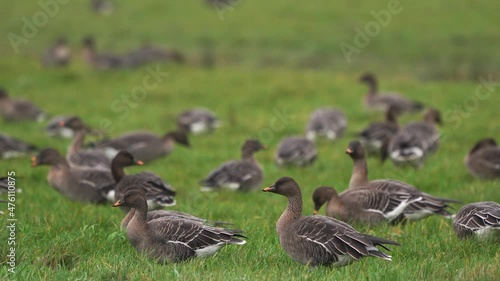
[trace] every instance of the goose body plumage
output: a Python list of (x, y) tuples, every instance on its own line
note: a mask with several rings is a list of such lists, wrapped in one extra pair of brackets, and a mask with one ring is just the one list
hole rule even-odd
[(333, 140), (343, 136), (345, 130), (347, 126), (347, 119), (343, 113), (339, 110), (332, 108), (321, 108), (314, 111), (311, 115), (306, 130), (306, 137), (311, 140), (313, 140), (318, 136), (322, 136), (326, 137), (331, 140)]
[(46, 113), (39, 108), (30, 101), (23, 99), (18, 99), (10, 98), (6, 90), (4, 89), (0, 89), (0, 116), (6, 121), (12, 122), (21, 121), (26, 121), (30, 120), (40, 122), (46, 119)]
[(459, 238), (470, 238), (474, 236), (481, 238), (500, 237), (500, 204), (496, 202), (481, 202), (471, 203), (464, 206), (458, 211), (454, 219), (453, 227), (455, 232)]
[(475, 146), (471, 150), (465, 159), (465, 164), (470, 174), (477, 178), (484, 179), (491, 179), (500, 178), (500, 149), (494, 139), (490, 138), (486, 138), (477, 142)]
[(178, 127), (188, 131), (195, 134), (199, 134), (207, 132), (212, 132), (220, 126), (220, 122), (213, 112), (203, 108), (192, 109), (186, 110), (181, 113), (177, 116), (177, 123)]
[(25, 156), (26, 155), (37, 150), (37, 146), (30, 144), (18, 139), (5, 134), (0, 134), (0, 153), (2, 158), (6, 159)]
[(282, 140), (278, 146), (277, 151), (275, 157), (275, 162), (278, 166), (285, 165), (289, 165), (304, 166), (312, 164), (316, 160), (317, 154), (314, 142), (304, 137), (287, 137)]

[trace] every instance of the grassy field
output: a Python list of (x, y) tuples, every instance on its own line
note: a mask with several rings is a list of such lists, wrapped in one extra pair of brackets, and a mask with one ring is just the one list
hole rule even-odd
[[(239, 157), (241, 143), (250, 136), (258, 137), (272, 148), (255, 156), (265, 169), (264, 186), (283, 176), (293, 176), (303, 188), (305, 214), (313, 214), (312, 192), (318, 185), (331, 185), (340, 190), (347, 188), (353, 163), (344, 152), (349, 141), (369, 122), (382, 119), (381, 114), (364, 110), (361, 101), (366, 89), (356, 81), (359, 74), (367, 70), (379, 72), (382, 89), (398, 91), (441, 110), (444, 117), (442, 144), (437, 154), (428, 159), (420, 171), (399, 170), (390, 163), (381, 164), (374, 158), (368, 162), (371, 179), (388, 178), (402, 180), (437, 196), (459, 199), (465, 203), (488, 200), (500, 202), (499, 181), (479, 181), (468, 174), (462, 161), (477, 139), (488, 136), (500, 139), (497, 109), (500, 99), (498, 85), (482, 84), (483, 80), (499, 81), (500, 61), (497, 12), (500, 5), (493, 2), (472, 3), (468, 1), (402, 1), (403, 10), (348, 64), (339, 48), (341, 42), (352, 44), (355, 35), (354, 26), (363, 26), (374, 19), (369, 12), (385, 9), (389, 1), (322, 1), (318, 3), (299, 1), (241, 1), (223, 12), (207, 6), (201, 1), (121, 1), (114, 15), (103, 17), (91, 14), (85, 0), (61, 5), (59, 12), (15, 53), (8, 39), (0, 41), (0, 85), (9, 90), (12, 96), (29, 98), (52, 114), (78, 114), (94, 128), (106, 128), (110, 136), (137, 129), (146, 129), (162, 133), (175, 127), (175, 115), (186, 108), (201, 106), (213, 109), (224, 124), (215, 134), (191, 137), (192, 148), (177, 147), (171, 155), (142, 167), (128, 168), (127, 173), (149, 170), (161, 175), (178, 191), (176, 209), (209, 219), (232, 222), (249, 236), (247, 245), (226, 247), (214, 257), (178, 264), (160, 265), (137, 254), (119, 227), (123, 214), (110, 205), (94, 206), (67, 201), (51, 188), (46, 181), (47, 167), (31, 168), (28, 158), (0, 161), (2, 175), (11, 170), (16, 172), (17, 186), (24, 191), (16, 196), (16, 275), (8, 273), (6, 217), (0, 217), (0, 279), (35, 280), (496, 280), (500, 274), (500, 255), (498, 244), (480, 241), (459, 241), (453, 233), (450, 221), (434, 217), (402, 226), (356, 227), (361, 231), (401, 242), (402, 247), (391, 247), (392, 262), (368, 258), (344, 268), (323, 267), (312, 270), (291, 260), (280, 247), (274, 225), (287, 204), (285, 198), (260, 192), (244, 193), (200, 193), (198, 181), (221, 162)], [(146, 42), (178, 48), (186, 52), (188, 63), (183, 66), (162, 64), (147, 66), (168, 73), (142, 102), (130, 102), (122, 112), (113, 108), (149, 75), (147, 67), (107, 72), (94, 71), (77, 59), (66, 69), (41, 69), (38, 60), (39, 53), (55, 38), (65, 34), (76, 51), (82, 36), (94, 33), (100, 49), (122, 52)], [(273, 162), (274, 149), (283, 136), (302, 134), (309, 115), (314, 109), (326, 105), (342, 108), (349, 120), (347, 136), (335, 142), (318, 141), (319, 159), (309, 168), (277, 168)], [(70, 140), (47, 138), (42, 123), (8, 123), (0, 121), (2, 132), (34, 143), (41, 147), (53, 147), (65, 152)], [(0, 34), (21, 33), (24, 15), (29, 18), (41, 9), (38, 5), (8, 1), (0, 11)], [(201, 69), (200, 64), (205, 42), (212, 42), (217, 64), (213, 69)], [(403, 117), (402, 123), (419, 118), (421, 114)], [(283, 121), (279, 128), (272, 125), (275, 118)]]

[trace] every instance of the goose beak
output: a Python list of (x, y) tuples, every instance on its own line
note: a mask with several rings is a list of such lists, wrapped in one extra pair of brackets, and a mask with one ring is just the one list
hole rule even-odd
[(65, 124), (65, 122), (64, 121), (60, 121), (58, 122), (59, 126), (63, 127)]
[(317, 215), (318, 214), (318, 210), (315, 209), (313, 212), (313, 215)]
[(348, 148), (346, 151), (347, 154), (352, 154), (353, 150), (352, 152), (352, 149)]
[(263, 150), (267, 150), (268, 149), (268, 145), (262, 145), (262, 148)]
[(275, 189), (275, 185), (274, 185), (267, 187), (262, 190), (264, 192), (273, 192), (277, 189)]
[(38, 165), (37, 161), (36, 156), (32, 156), (31, 161), (31, 165), (32, 167), (36, 167)]
[(138, 163), (136, 164), (140, 166), (144, 165), (144, 162), (140, 160), (139, 160), (135, 163)]
[(123, 205), (123, 201), (122, 200), (118, 200), (117, 202), (113, 204), (113, 207), (118, 207)]

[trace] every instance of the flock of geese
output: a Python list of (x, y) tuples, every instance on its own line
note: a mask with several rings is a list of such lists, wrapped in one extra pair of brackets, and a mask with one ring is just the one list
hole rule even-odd
[[(276, 224), (280, 244), (288, 255), (298, 262), (309, 266), (330, 265), (342, 266), (369, 256), (391, 261), (391, 257), (379, 248), (387, 249), (385, 245), (400, 245), (397, 242), (361, 233), (355, 230), (349, 223), (376, 225), (383, 223), (395, 224), (418, 220), (435, 215), (454, 220), (454, 230), (459, 238), (488, 237), (500, 232), (500, 204), (493, 202), (479, 202), (467, 204), (455, 214), (450, 213), (449, 206), (460, 201), (428, 194), (405, 182), (389, 179), (369, 180), (366, 157), (378, 154), (383, 161), (388, 157), (397, 165), (406, 165), (419, 169), (423, 164), (425, 159), (439, 148), (439, 110), (429, 109), (423, 120), (400, 127), (396, 117), (406, 112), (419, 112), (425, 108), (422, 104), (395, 94), (380, 94), (374, 74), (365, 74), (360, 80), (370, 88), (365, 100), (366, 107), (386, 110), (386, 121), (373, 123), (360, 133), (359, 139), (350, 142), (346, 152), (353, 162), (353, 169), (348, 189), (339, 194), (333, 187), (323, 186), (316, 189), (312, 196), (315, 208), (313, 216), (302, 216), (302, 193), (298, 184), (292, 177), (283, 177), (262, 191), (284, 195), (288, 200), (288, 205)], [(96, 133), (79, 116), (57, 116), (47, 123), (46, 131), (51, 136), (73, 139), (65, 156), (53, 148), (39, 149), (33, 145), (4, 134), (0, 135), (0, 149), (3, 159), (37, 153), (31, 158), (33, 167), (45, 165), (51, 166), (47, 176), (48, 183), (64, 197), (76, 201), (95, 204), (109, 202), (123, 210), (125, 216), (121, 224), (126, 231), (128, 239), (136, 250), (159, 262), (176, 262), (211, 255), (227, 244), (243, 245), (246, 241), (243, 231), (230, 228), (230, 223), (210, 221), (185, 213), (158, 209), (175, 204), (176, 191), (163, 179), (154, 173), (145, 171), (137, 174), (126, 174), (123, 168), (134, 165), (143, 165), (170, 154), (176, 145), (190, 146), (188, 135), (215, 131), (220, 123), (214, 113), (206, 109), (199, 108), (183, 111), (177, 118), (177, 129), (161, 135), (145, 131), (135, 131), (86, 145), (85, 140), (86, 135)], [(276, 148), (275, 163), (279, 166), (293, 165), (300, 166), (312, 165), (317, 157), (314, 140), (320, 136), (334, 140), (343, 136), (347, 126), (347, 118), (339, 109), (321, 108), (311, 114), (304, 136), (294, 136), (283, 139)], [(210, 172), (200, 182), (202, 190), (211, 191), (227, 188), (239, 191), (250, 191), (259, 188), (263, 182), (263, 169), (253, 155), (257, 152), (268, 148), (258, 140), (249, 138), (241, 146), (241, 159), (227, 161)], [(484, 179), (498, 179), (500, 175), (500, 149), (492, 138), (485, 138), (477, 143), (466, 157), (466, 166), (473, 176)], [(39, 121), (48, 115), (29, 101), (11, 98), (3, 88), (0, 92), (0, 114), (6, 122), (29, 120)], [(316, 215), (326, 203), (326, 216)], [(1, 188), (6, 189), (3, 178)]]

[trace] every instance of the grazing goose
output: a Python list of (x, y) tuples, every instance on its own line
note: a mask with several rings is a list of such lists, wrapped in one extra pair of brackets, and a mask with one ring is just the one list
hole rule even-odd
[(132, 154), (135, 159), (140, 159), (146, 163), (158, 158), (168, 155), (174, 149), (174, 142), (189, 147), (190, 146), (186, 132), (180, 130), (178, 131), (172, 131), (167, 133), (163, 136), (159, 136), (151, 132), (133, 132), (122, 135), (113, 139), (107, 140), (97, 144), (95, 148), (104, 150), (106, 154), (109, 158), (113, 158), (119, 151), (127, 151)]
[[(143, 189), (146, 193), (146, 197), (149, 209), (153, 209), (164, 206), (172, 206), (176, 204), (175, 198), (176, 192), (171, 186), (154, 173), (145, 171), (137, 174), (127, 175), (125, 174), (124, 167), (135, 165), (143, 165), (143, 162), (134, 158), (131, 154), (125, 151), (120, 151), (113, 159), (111, 165), (111, 171), (116, 184), (114, 191), (109, 194), (110, 198), (113, 198), (115, 201), (122, 197), (126, 190), (131, 186), (137, 186)], [(130, 210), (122, 208), (126, 213)]]
[(382, 93), (378, 92), (378, 85), (376, 76), (370, 73), (363, 74), (360, 79), (360, 82), (368, 85), (369, 90), (367, 95), (365, 98), (365, 105), (369, 108), (381, 109), (386, 112), (389, 107), (393, 106), (398, 114), (405, 112), (417, 112), (421, 111), (424, 107), (422, 103), (408, 99), (403, 97), (398, 94), (392, 93)]
[(10, 98), (6, 90), (1, 88), (0, 89), (0, 114), (4, 120), (9, 121), (22, 121), (31, 120), (41, 122), (46, 118), (46, 114), (40, 109), (31, 102), (27, 100), (21, 99), (14, 99)]
[(71, 56), (71, 52), (69, 47), (65, 38), (61, 38), (57, 40), (54, 46), (50, 47), (44, 54), (42, 58), (42, 62), (43, 66), (47, 67), (54, 66), (58, 66), (63, 67), (68, 65), (70, 61)]
[(258, 151), (267, 149), (267, 146), (263, 145), (256, 139), (248, 139), (243, 145), (241, 150), (242, 154), (242, 160), (234, 160), (226, 162), (211, 172), (206, 178), (201, 181), (202, 186), (202, 191), (209, 191), (221, 188), (227, 188), (233, 190), (247, 191), (255, 189), (262, 184), (263, 177), (263, 173), (262, 169), (258, 163), (254, 158), (253, 154)]
[(398, 132), (399, 128), (397, 121), (397, 112), (395, 107), (391, 106), (386, 112), (386, 122), (377, 122), (371, 123), (368, 127), (361, 131), (360, 136), (360, 141), (363, 145), (368, 155), (373, 155), (380, 154), (384, 158), (386, 153), (381, 150), (386, 143)]
[(218, 119), (213, 112), (202, 108), (192, 109), (186, 110), (179, 114), (177, 118), (177, 124), (179, 128), (183, 130), (188, 131), (194, 134), (198, 134), (206, 132), (212, 132), (219, 127), (220, 123)]
[(146, 44), (135, 50), (131, 52), (126, 56), (137, 65), (146, 64), (154, 62), (160, 62), (165, 61), (177, 63), (183, 63), (185, 60), (184, 55), (178, 51), (173, 49), (168, 50), (160, 48), (147, 44)]
[(50, 185), (64, 196), (74, 201), (94, 203), (105, 203), (107, 194), (113, 188), (114, 180), (109, 170), (78, 167), (71, 167), (63, 156), (60, 155), (58, 151), (52, 148), (47, 148), (40, 151), (38, 155), (32, 157), (32, 166), (35, 167), (41, 165), (50, 165), (51, 168), (47, 176), (47, 179)]
[(500, 177), (500, 149), (494, 139), (490, 138), (486, 138), (479, 141), (471, 150), (465, 159), (465, 164), (470, 173), (474, 176), (478, 178), (485, 179), (492, 179)]
[(336, 190), (331, 187), (322, 186), (316, 189), (313, 194), (313, 200), (315, 207), (314, 214), (317, 214), (320, 208), (327, 202), (326, 215), (330, 217), (334, 217), (345, 222), (361, 223), (365, 223), (373, 225), (385, 222), (389, 222), (394, 224), (399, 222), (404, 218), (403, 211), (412, 203), (423, 199), (408, 193), (393, 192), (371, 189), (361, 189), (347, 190), (339, 195)]
[(306, 131), (306, 135), (308, 139), (313, 140), (318, 136), (326, 136), (328, 139), (333, 140), (338, 138), (342, 136), (346, 128), (347, 124), (347, 120), (344, 114), (340, 111), (336, 109), (330, 108), (321, 108), (316, 110), (311, 114), (309, 122)]
[(102, 53), (96, 53), (95, 42), (92, 37), (85, 37), (82, 42), (83, 48), (82, 53), (82, 57), (85, 62), (93, 67), (97, 69), (104, 70), (129, 67), (131, 66), (128, 59), (118, 55)]
[(368, 171), (364, 149), (359, 141), (351, 141), (346, 152), (352, 159), (354, 163), (354, 166), (349, 185), (349, 190), (360, 189), (366, 189), (366, 188), (386, 191), (389, 192), (407, 193), (415, 197), (422, 197), (421, 200), (411, 203), (403, 212), (406, 219), (413, 220), (418, 220), (431, 215), (440, 215), (451, 219), (451, 213), (446, 209), (449, 207), (449, 203), (459, 203), (461, 202), (453, 199), (441, 198), (427, 194), (408, 184), (400, 181), (386, 179), (370, 181), (368, 179)]
[(392, 257), (379, 250), (376, 246), (380, 246), (386, 249), (383, 244), (399, 245), (399, 243), (357, 232), (354, 228), (343, 222), (330, 217), (316, 215), (314, 216), (302, 216), (302, 196), (301, 191), (297, 183), (291, 177), (284, 177), (277, 180), (275, 184), (269, 187), (264, 188), (263, 191), (276, 193), (288, 197), (288, 206), (283, 213), (277, 222), (276, 227), (281, 246), (290, 257), (301, 264), (312, 266), (328, 265), (339, 266), (343, 266), (367, 256), (371, 256), (380, 258), (391, 261)]
[(187, 260), (198, 257), (206, 257), (214, 254), (225, 245), (230, 244), (242, 245), (246, 243), (241, 231), (209, 226), (192, 220), (173, 216), (161, 217), (148, 221), (147, 219), (148, 209), (144, 191), (140, 189), (131, 189), (124, 194), (123, 198), (117, 201), (113, 206), (123, 206), (135, 209), (134, 215), (126, 226), (126, 231), (128, 239), (138, 252), (145, 254), (150, 258), (162, 263), (173, 263)]
[(113, 2), (108, 0), (91, 0), (90, 3), (90, 7), (95, 13), (103, 15), (109, 15), (113, 13), (115, 8)]
[[(47, 122), (47, 126), (45, 128), (47, 134), (51, 137), (73, 138), (75, 131), (73, 128), (69, 128), (65, 126), (61, 126), (61, 124), (66, 124), (70, 119), (75, 118), (78, 116), (56, 116)], [(84, 127), (88, 128), (87, 126)]]
[(495, 237), (500, 238), (500, 204), (495, 202), (479, 202), (475, 203), (471, 203), (464, 206), (458, 211), (454, 219), (453, 227), (455, 232), (459, 238), (470, 238), (474, 236), (481, 238), (486, 238)]
[(37, 147), (33, 145), (12, 137), (4, 134), (0, 134), (0, 152), (2, 159), (6, 159), (25, 156), (26, 155), (37, 150)]
[(275, 157), (275, 162), (278, 166), (287, 165), (304, 166), (309, 165), (315, 162), (317, 156), (317, 152), (313, 141), (307, 138), (303, 137), (293, 136), (295, 137), (288, 137), (283, 139), (278, 146), (278, 148)]
[(439, 145), (439, 133), (436, 126), (441, 123), (441, 119), (439, 111), (435, 109), (430, 109), (425, 116), (424, 122), (414, 122), (409, 124), (404, 127), (395, 135), (392, 138), (389, 145), (388, 150), (389, 155), (394, 164), (399, 165), (409, 165), (417, 168), (421, 168), (425, 157), (435, 152)]

